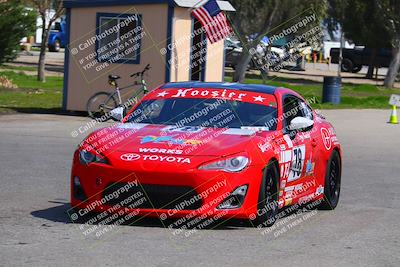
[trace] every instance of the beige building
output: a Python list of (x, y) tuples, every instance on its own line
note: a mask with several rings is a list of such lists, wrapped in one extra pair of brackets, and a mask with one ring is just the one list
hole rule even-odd
[[(212, 44), (207, 40), (199, 22), (191, 14), (191, 8), (199, 2), (198, 0), (105, 0), (98, 1), (86, 0), (67, 0), (63, 2), (66, 8), (67, 36), (69, 44), (66, 49), (65, 62), (63, 109), (75, 111), (86, 111), (86, 101), (95, 93), (101, 91), (112, 91), (113, 89), (108, 83), (108, 75), (113, 74), (121, 76), (118, 82), (121, 87), (130, 86), (134, 81), (129, 75), (142, 69), (149, 63), (151, 68), (146, 79), (150, 90), (166, 82), (172, 82), (196, 80), (211, 82), (219, 82), (223, 80), (224, 72), (224, 40)], [(227, 11), (235, 11), (228, 1), (217, 1), (220, 9)], [(132, 87), (121, 91), (125, 99), (130, 97), (139, 87)]]

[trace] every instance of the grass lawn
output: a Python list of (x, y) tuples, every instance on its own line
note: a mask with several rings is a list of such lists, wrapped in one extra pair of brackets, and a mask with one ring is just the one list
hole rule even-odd
[(17, 85), (19, 89), (12, 89), (0, 88), (0, 113), (25, 112), (56, 112), (61, 109), (63, 77), (47, 77), (46, 82), (42, 83), (37, 81), (35, 75), (25, 75), (25, 74), (12, 71), (3, 71), (0, 67), (0, 76), (6, 76), (7, 78), (12, 80), (13, 84)]
[[(35, 75), (26, 75), (21, 71), (33, 71), (32, 67), (24, 67), (0, 66), (0, 76), (5, 76), (18, 86), (18, 89), (12, 89), (0, 88), (0, 113), (21, 112), (56, 112), (61, 110), (63, 77), (47, 77), (45, 83), (38, 82)], [(317, 82), (308, 81), (308, 80), (269, 77), (265, 84), (293, 89), (308, 99), (313, 99), (317, 102), (310, 104), (315, 108), (321, 109), (354, 108), (368, 108), (389, 109), (388, 101), (391, 94), (400, 94), (400, 90), (396, 89), (392, 90), (373, 85), (363, 85), (343, 84), (341, 92), (341, 105), (321, 104), (322, 92), (322, 84)], [(246, 79), (246, 83), (262, 84), (263, 80), (258, 76), (249, 74), (250, 78)], [(233, 79), (227, 76), (225, 80), (229, 82)]]
[(37, 67), (29, 66), (22, 66), (6, 65), (0, 65), (0, 71), (14, 70), (15, 71), (36, 71), (37, 69)]
[[(370, 109), (374, 108), (381, 109), (390, 109), (388, 102), (391, 94), (400, 94), (400, 90), (396, 89), (387, 89), (379, 86), (363, 84), (359, 85), (351, 84), (342, 84), (341, 95), (341, 102), (339, 105), (325, 104), (327, 103), (321, 104), (322, 96), (322, 83), (314, 82), (307, 80), (282, 78), (280, 77), (269, 77), (269, 80), (265, 84), (279, 87), (283, 87), (291, 89), (297, 92), (307, 99), (315, 99), (317, 103), (311, 103), (313, 108), (324, 109), (336, 109), (353, 108), (362, 109), (360, 108)], [(259, 84), (263, 84), (263, 80), (254, 75), (250, 78), (246, 79), (245, 83)], [(231, 82), (232, 78), (226, 76), (225, 81)]]

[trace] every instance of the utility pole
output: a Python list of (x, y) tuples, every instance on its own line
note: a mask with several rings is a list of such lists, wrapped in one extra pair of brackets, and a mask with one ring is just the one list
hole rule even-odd
[(341, 26), (340, 41), (339, 58), (338, 65), (339, 63), (338, 68), (338, 76), (340, 79), (341, 75), (341, 67), (343, 56), (342, 58), (343, 48), (343, 42), (344, 36), (342, 27)]

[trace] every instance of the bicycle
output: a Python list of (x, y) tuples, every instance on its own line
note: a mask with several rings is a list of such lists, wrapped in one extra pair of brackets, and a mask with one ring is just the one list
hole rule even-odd
[[(124, 107), (124, 113), (125, 115), (127, 110), (136, 102), (135, 99), (140, 93), (146, 94), (148, 92), (147, 88), (147, 84), (144, 78), (145, 73), (151, 69), (150, 64), (147, 64), (145, 68), (141, 71), (134, 73), (129, 76), (133, 78), (136, 77), (140, 80), (140, 83), (137, 79), (134, 83), (122, 88), (118, 86), (117, 80), (121, 78), (120, 76), (112, 74), (108, 76), (108, 83), (116, 89), (112, 92), (99, 92), (90, 97), (87, 103), (87, 111), (89, 116), (94, 119), (98, 121), (104, 122), (108, 120), (113, 117), (109, 113), (114, 109), (120, 107)], [(128, 88), (134, 87), (135, 86), (141, 86), (141, 90), (137, 91), (134, 95), (130, 97), (128, 101), (124, 104), (121, 97), (121, 91)]]

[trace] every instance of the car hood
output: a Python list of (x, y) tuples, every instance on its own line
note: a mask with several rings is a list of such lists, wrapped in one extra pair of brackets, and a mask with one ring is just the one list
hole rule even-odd
[(195, 127), (181, 127), (162, 125), (130, 123), (125, 123), (115, 126), (101, 129), (94, 132), (86, 138), (85, 143), (90, 145), (102, 154), (109, 154), (114, 152), (125, 153), (137, 153), (168, 154), (194, 156), (223, 156), (247, 150), (250, 142), (255, 141), (252, 146), (257, 145), (258, 139), (262, 140), (257, 128), (236, 129)]

